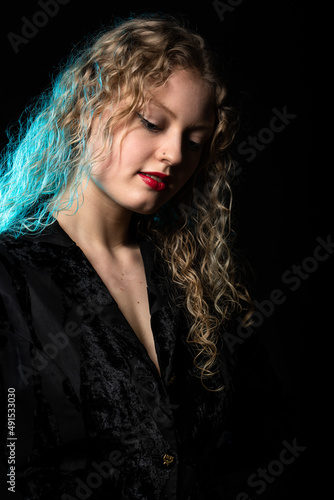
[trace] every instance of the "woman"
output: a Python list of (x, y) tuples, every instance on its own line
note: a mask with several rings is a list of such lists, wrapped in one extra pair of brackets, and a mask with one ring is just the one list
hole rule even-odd
[[(69, 62), (29, 115), (26, 127), (5, 152), (0, 188), (1, 198), (1, 357), (4, 408), (10, 395), (16, 406), (9, 425), (5, 414), (3, 428), (8, 424), (17, 439), (15, 462), (10, 476), (24, 499), (186, 499), (205, 498), (215, 474), (210, 475), (216, 442), (224, 434), (227, 405), (231, 392), (232, 355), (221, 341), (236, 312), (242, 313), (248, 295), (238, 283), (238, 274), (231, 248), (228, 172), (230, 163), (228, 149), (234, 134), (234, 115), (225, 103), (225, 90), (203, 38), (168, 17), (148, 16), (127, 20), (100, 35)], [(10, 451), (3, 457), (9, 465)]]

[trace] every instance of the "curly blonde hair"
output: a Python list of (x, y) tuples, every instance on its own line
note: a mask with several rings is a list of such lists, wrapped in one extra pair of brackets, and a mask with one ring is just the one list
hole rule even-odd
[[(194, 363), (202, 380), (214, 376), (221, 330), (231, 319), (236, 310), (242, 312), (249, 301), (247, 291), (239, 282), (237, 265), (232, 250), (231, 211), (232, 196), (228, 180), (231, 159), (228, 151), (236, 130), (236, 115), (226, 104), (226, 90), (217, 70), (213, 57), (202, 37), (172, 17), (152, 15), (129, 19), (95, 37), (80, 53), (72, 56), (50, 88), (29, 111), (25, 126), (11, 141), (3, 157), (3, 173), (0, 183), (0, 233), (10, 233), (16, 237), (26, 232), (37, 231), (54, 222), (53, 213), (68, 209), (75, 199), (79, 208), (79, 189), (84, 179), (88, 179), (95, 160), (90, 157), (87, 145), (91, 132), (93, 119), (114, 108), (103, 132), (106, 143), (111, 147), (113, 127), (121, 120), (125, 119), (142, 107), (148, 99), (148, 91), (163, 85), (175, 68), (191, 70), (210, 85), (215, 95), (216, 127), (211, 142), (203, 151), (196, 172), (175, 197), (154, 214), (147, 216), (139, 216), (139, 228), (154, 241), (168, 265), (173, 282), (178, 285), (189, 322), (188, 343), (194, 346)], [(70, 192), (67, 205), (59, 202), (66, 189)], [(126, 98), (127, 107), (116, 106)]]

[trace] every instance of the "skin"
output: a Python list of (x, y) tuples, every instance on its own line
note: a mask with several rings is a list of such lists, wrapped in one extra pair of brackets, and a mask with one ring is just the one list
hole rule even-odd
[[(151, 326), (144, 268), (139, 248), (129, 230), (129, 226), (133, 212), (144, 214), (152, 214), (176, 194), (194, 173), (199, 162), (203, 145), (213, 135), (215, 118), (213, 94), (207, 84), (197, 74), (183, 70), (175, 70), (163, 87), (153, 92), (148, 105), (134, 113), (126, 127), (121, 124), (114, 130), (111, 152), (95, 165), (84, 193), (84, 203), (73, 216), (73, 210), (59, 212), (57, 219), (60, 225), (82, 250), (108, 289), (131, 326), (148, 351), (149, 356), (160, 373)], [(171, 176), (167, 189), (157, 192), (147, 185), (137, 173), (144, 172), (160, 172)], [(93, 153), (99, 153), (103, 147), (101, 126), (108, 117), (107, 113), (100, 119), (94, 121), (89, 145)]]

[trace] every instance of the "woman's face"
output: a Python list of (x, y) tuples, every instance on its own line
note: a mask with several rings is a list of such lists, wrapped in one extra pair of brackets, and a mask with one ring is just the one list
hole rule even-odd
[[(176, 194), (194, 173), (199, 162), (204, 144), (212, 137), (215, 122), (214, 99), (208, 84), (195, 74), (184, 70), (174, 72), (163, 87), (153, 92), (149, 103), (132, 116), (126, 127), (120, 125), (114, 130), (111, 153), (93, 167), (91, 178), (94, 184), (94, 192), (111, 203), (141, 214), (152, 214)], [(90, 146), (94, 152), (99, 152), (103, 145), (102, 133), (97, 131), (97, 126), (93, 124)]]

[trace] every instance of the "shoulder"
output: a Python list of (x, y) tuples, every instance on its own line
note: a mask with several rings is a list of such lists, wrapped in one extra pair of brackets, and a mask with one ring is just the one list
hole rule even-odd
[(10, 236), (4, 236), (0, 235), (0, 261), (8, 261), (12, 260), (11, 258), (9, 249), (11, 245), (11, 242), (14, 238)]
[(6, 325), (10, 318), (12, 319), (19, 314), (19, 309), (18, 305), (25, 302), (26, 288), (25, 272), (21, 264), (21, 259), (20, 252), (22, 241), (11, 236), (5, 236), (1, 235), (0, 238), (0, 330), (7, 329)]
[(10, 235), (0, 235), (0, 262), (11, 265), (26, 266), (33, 268), (46, 268), (56, 264), (63, 253), (76, 245), (62, 229), (56, 221), (52, 225), (45, 227), (42, 231), (34, 233), (24, 234), (18, 237)]
[(13, 282), (15, 275), (20, 275), (21, 266), (20, 265), (19, 260), (16, 255), (15, 247), (19, 245), (12, 236), (8, 236), (4, 237), (0, 235), (0, 295), (8, 294), (10, 286)]
[(22, 235), (18, 237), (8, 234), (4, 234), (0, 235), (0, 311), (2, 318), (5, 316), (4, 309), (11, 310), (15, 317), (15, 311), (19, 308), (25, 310), (29, 296), (29, 282), (34, 282), (40, 275), (51, 274), (57, 271), (58, 267), (62, 261), (61, 257), (63, 250), (69, 247), (69, 244), (65, 245), (61, 235), (59, 236), (52, 228), (47, 228), (37, 235), (32, 233)]

